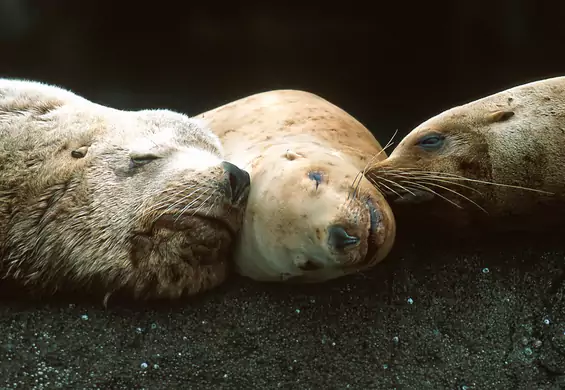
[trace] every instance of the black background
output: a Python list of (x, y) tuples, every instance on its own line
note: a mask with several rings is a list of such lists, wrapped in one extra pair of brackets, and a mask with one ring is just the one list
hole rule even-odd
[[(0, 305), (0, 369), (1, 388), (200, 389), (549, 389), (565, 389), (565, 281), (563, 235), (558, 233), (553, 241), (532, 236), (503, 240), (497, 235), (474, 241), (466, 238), (453, 244), (425, 224), (433, 239), (394, 245), (397, 250), (371, 272), (314, 286), (266, 285), (235, 277), (215, 291), (176, 308), (165, 305), (131, 307), (114, 304), (103, 310), (101, 300), (90, 304), (76, 297), (58, 302), (20, 303), (11, 299)], [(124, 109), (167, 108), (195, 114), (253, 93), (278, 88), (299, 88), (319, 94), (349, 112), (367, 126), (384, 145), (397, 128), (401, 137), (423, 120), (446, 109), (522, 83), (565, 74), (565, 1), (477, 0), (443, 2), (415, 1), (308, 3), (298, 6), (280, 2), (248, 3), (139, 1), (0, 0), (0, 76), (27, 78), (61, 85), (97, 102)]]
[(301, 6), (278, 2), (157, 2), (0, 0), (0, 76), (30, 78), (61, 85), (98, 102), (121, 108), (165, 107), (195, 114), (250, 94), (276, 88), (304, 89), (323, 96), (358, 118), (385, 144), (397, 128), (401, 136), (422, 121), (445, 109), (521, 83), (564, 74), (563, 44), (565, 40), (564, 3), (519, 0), (428, 2), (404, 1), (370, 2), (303, 2)]

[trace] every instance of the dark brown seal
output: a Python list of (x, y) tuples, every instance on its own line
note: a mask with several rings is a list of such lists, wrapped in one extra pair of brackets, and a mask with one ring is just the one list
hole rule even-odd
[(184, 115), (166, 110), (121, 111), (95, 104), (61, 88), (30, 81), (0, 79), (0, 250), (2, 275), (43, 291), (55, 291), (60, 289), (101, 287), (106, 294), (121, 290), (136, 298), (176, 298), (205, 291), (217, 286), (227, 277), (231, 242), (239, 231), (249, 189), (249, 174), (222, 159), (222, 146), (215, 135)]

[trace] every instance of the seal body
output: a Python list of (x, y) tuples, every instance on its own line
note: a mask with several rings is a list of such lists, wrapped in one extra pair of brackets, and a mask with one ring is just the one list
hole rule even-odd
[(249, 174), (223, 159), (221, 143), (215, 135), (184, 115), (166, 110), (121, 111), (96, 104), (62, 88), (26, 80), (0, 79), (0, 268), (2, 275), (44, 291), (101, 287), (104, 293), (123, 291), (137, 298), (175, 298), (204, 291), (220, 284), (228, 274), (229, 254), (233, 238), (239, 231), (249, 188)]
[(555, 77), (514, 87), (445, 111), (427, 120), (415, 128), (400, 142), (387, 159), (372, 164), (366, 176), (380, 187), (387, 186), (386, 194), (395, 193), (412, 202), (426, 201), (443, 202), (446, 207), (432, 206), (436, 211), (452, 219), (456, 215), (461, 222), (494, 217), (506, 226), (531, 226), (535, 220), (549, 221), (554, 216), (563, 219), (558, 209), (564, 206), (565, 197), (565, 77)]
[(237, 269), (242, 275), (262, 281), (320, 282), (366, 269), (382, 260), (390, 251), (395, 235), (395, 221), (389, 206), (380, 192), (359, 174), (367, 164), (367, 157), (374, 156), (381, 160), (386, 156), (378, 142), (363, 125), (337, 106), (311, 93), (295, 90), (277, 90), (256, 94), (227, 104), (197, 116), (218, 135), (224, 147), (226, 157), (251, 174), (251, 188), (242, 229), (236, 246), (235, 259)]

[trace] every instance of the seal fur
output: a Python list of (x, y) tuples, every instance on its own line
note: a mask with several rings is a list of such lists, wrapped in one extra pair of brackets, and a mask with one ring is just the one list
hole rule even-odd
[(249, 174), (223, 160), (221, 143), (215, 135), (185, 115), (167, 110), (122, 111), (96, 104), (60, 87), (27, 80), (0, 79), (0, 269), (3, 276), (42, 292), (59, 290), (101, 288), (107, 295), (119, 290), (137, 299), (156, 298), (176, 298), (209, 290), (225, 281), (229, 268), (228, 254), (234, 237), (239, 231), (249, 188)]
[(385, 159), (386, 155), (378, 142), (362, 124), (339, 107), (314, 94), (298, 90), (275, 90), (255, 94), (221, 106), (197, 116), (218, 135), (224, 147), (227, 158), (250, 173), (252, 183), (242, 229), (235, 250), (236, 269), (243, 275), (261, 281), (321, 282), (367, 269), (384, 259), (392, 247), (396, 230), (394, 218), (389, 206), (380, 192), (358, 173), (367, 165), (367, 156), (376, 156), (377, 160)]
[(431, 208), (451, 219), (458, 218), (461, 222), (494, 217), (504, 226), (532, 226), (534, 220), (548, 221), (563, 205), (565, 196), (565, 77), (556, 77), (519, 85), (447, 110), (427, 120), (415, 128), (400, 142), (387, 159), (371, 165), (366, 176), (389, 195), (396, 193), (411, 202), (431, 200), (437, 203), (447, 201), (458, 208)]

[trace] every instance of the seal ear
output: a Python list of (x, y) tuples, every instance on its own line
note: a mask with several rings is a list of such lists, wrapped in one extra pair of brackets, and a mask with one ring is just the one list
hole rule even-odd
[(500, 122), (505, 121), (509, 119), (514, 116), (514, 112), (513, 111), (505, 110), (501, 110), (488, 114), (488, 119), (492, 122)]

